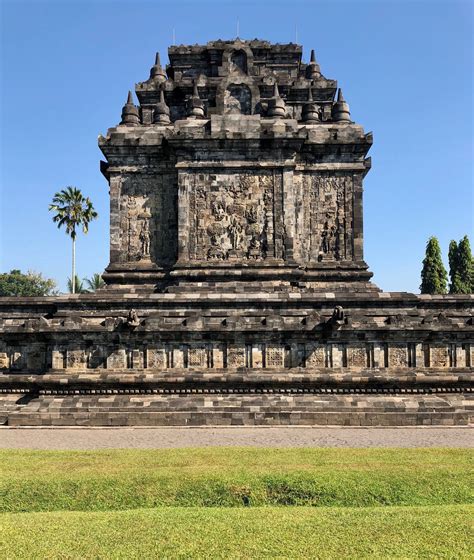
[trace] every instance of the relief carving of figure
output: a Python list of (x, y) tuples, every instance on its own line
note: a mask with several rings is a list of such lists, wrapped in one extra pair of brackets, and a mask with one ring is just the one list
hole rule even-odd
[(335, 225), (332, 221), (328, 220), (324, 223), (324, 228), (321, 235), (321, 250), (324, 255), (335, 256), (336, 249), (336, 245), (337, 229)]
[(216, 200), (211, 203), (211, 210), (214, 216), (217, 221), (222, 221), (226, 215), (226, 206), (223, 200)]
[(137, 311), (135, 309), (131, 309), (128, 314), (126, 321), (127, 325), (130, 327), (136, 327), (140, 325), (140, 322)]
[(233, 250), (240, 249), (242, 242), (242, 237), (243, 227), (241, 223), (237, 219), (234, 215), (230, 221), (229, 230), (230, 238)]
[(143, 220), (143, 221), (139, 237), (141, 244), (141, 251), (143, 257), (150, 257), (150, 239), (149, 224), (148, 219)]

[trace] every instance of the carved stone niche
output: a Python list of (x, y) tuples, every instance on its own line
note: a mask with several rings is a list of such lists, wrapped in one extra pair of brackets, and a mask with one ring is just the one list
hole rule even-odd
[(239, 69), (246, 74), (248, 70), (247, 65), (247, 55), (245, 51), (241, 49), (233, 51), (230, 57), (230, 61), (233, 66), (234, 67)]
[(224, 110), (225, 114), (239, 114), (250, 115), (252, 111), (252, 95), (249, 87), (244, 84), (230, 84), (225, 91), (224, 96)]

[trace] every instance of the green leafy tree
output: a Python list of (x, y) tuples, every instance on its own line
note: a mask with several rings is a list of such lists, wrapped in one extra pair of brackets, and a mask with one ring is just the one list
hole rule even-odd
[(457, 268), (457, 273), (459, 277), (460, 285), (460, 289), (457, 293), (468, 294), (473, 293), (473, 267), (472, 262), (473, 262), (469, 239), (467, 235), (461, 239), (458, 245), (458, 254), (457, 259), (458, 263)]
[(442, 261), (439, 243), (436, 237), (430, 237), (427, 243), (425, 257), (423, 261), (423, 267), (421, 273), (421, 280), (420, 291), (424, 294), (445, 294), (447, 290), (447, 273)]
[(76, 293), (75, 279), (76, 281), (75, 243), (78, 229), (82, 227), (84, 234), (87, 234), (90, 222), (98, 217), (92, 203), (88, 197), (84, 197), (79, 188), (69, 186), (54, 195), (52, 202), (49, 206), (49, 210), (55, 213), (52, 220), (57, 224), (58, 228), (65, 227), (66, 234), (70, 236), (72, 240), (72, 272), (71, 276), (72, 280), (71, 293)]
[(55, 280), (44, 278), (41, 273), (29, 271), (25, 274), (16, 268), (7, 273), (0, 273), (0, 296), (41, 296), (54, 295), (57, 293), (55, 289), (56, 285)]
[(474, 277), (473, 258), (468, 237), (466, 236), (457, 244), (453, 239), (450, 243), (449, 248), (450, 284), (450, 293), (457, 294), (468, 294), (474, 291), (473, 281)]
[(102, 275), (98, 273), (94, 273), (92, 277), (88, 279), (86, 277), (85, 281), (87, 285), (90, 292), (94, 292), (99, 289), (104, 288), (105, 284), (104, 280), (102, 279)]
[(88, 293), (89, 291), (86, 287), (84, 283), (84, 280), (81, 280), (76, 274), (74, 281), (74, 292), (73, 289), (73, 283), (69, 277), (67, 282), (68, 292), (70, 293), (75, 293), (79, 294)]
[(449, 290), (450, 294), (455, 294), (462, 293), (461, 290), (462, 289), (461, 282), (459, 274), (459, 256), (458, 243), (454, 240), (450, 241), (448, 254), (450, 283)]

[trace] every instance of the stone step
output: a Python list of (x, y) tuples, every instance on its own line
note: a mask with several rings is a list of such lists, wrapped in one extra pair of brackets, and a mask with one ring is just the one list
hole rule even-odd
[(8, 425), (102, 425), (265, 425), (434, 425), (464, 425), (470, 423), (474, 414), (473, 399), (461, 394), (439, 396), (409, 395), (387, 397), (382, 395), (364, 396), (355, 395), (345, 396), (327, 395), (323, 397), (311, 395), (260, 395), (256, 396), (242, 395), (214, 395), (210, 398), (199, 395), (152, 395), (118, 395), (108, 396), (78, 395), (57, 397), (50, 395), (33, 398), (9, 411), (8, 415)]

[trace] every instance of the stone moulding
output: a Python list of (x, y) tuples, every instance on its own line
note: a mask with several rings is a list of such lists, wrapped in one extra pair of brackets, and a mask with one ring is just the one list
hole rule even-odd
[(363, 294), (271, 294), (268, 300), (257, 294), (222, 294), (213, 300), (202, 294), (126, 294), (106, 292), (102, 294), (48, 298), (1, 298), (0, 309), (0, 418), (12, 425), (165, 425), (314, 424), (383, 425), (437, 425), (470, 423), (473, 414), (474, 328), (472, 322), (473, 296), (425, 296), (375, 292)]

